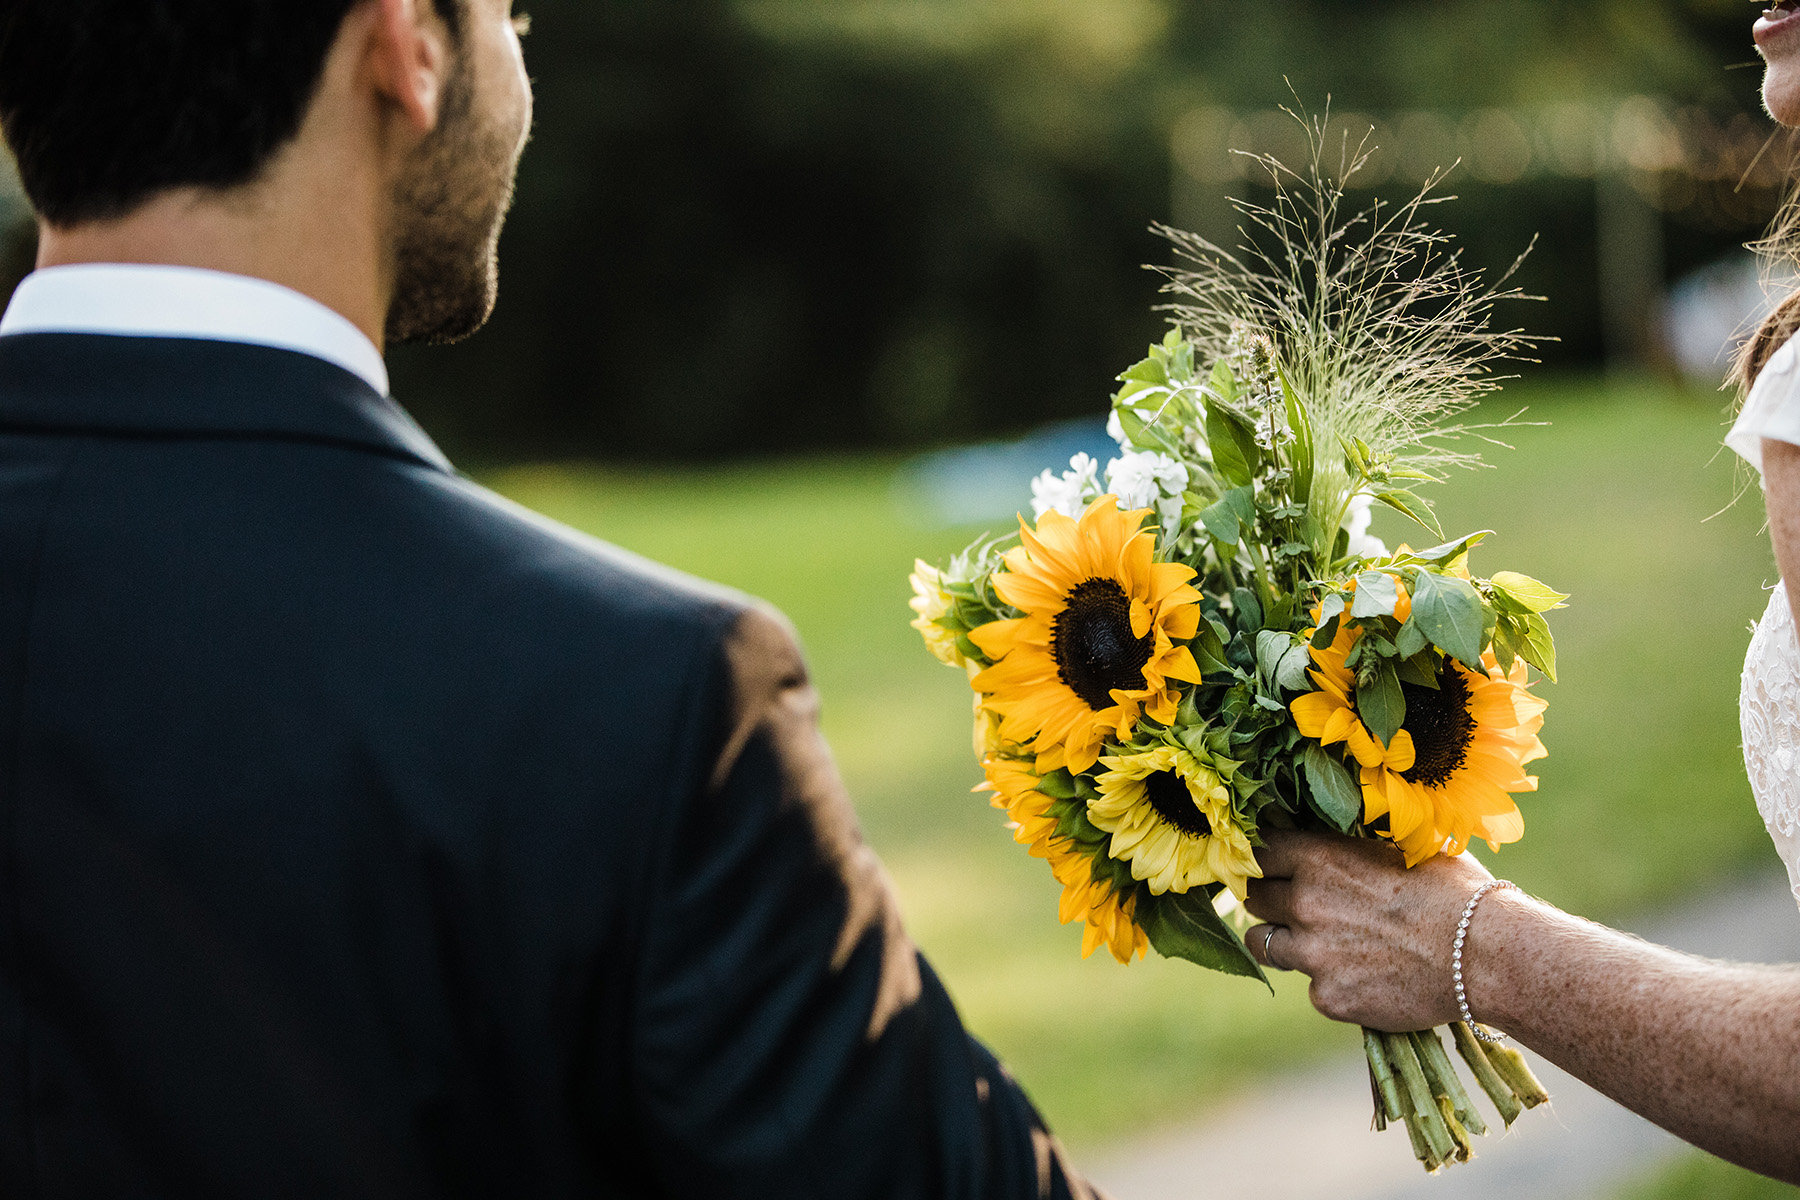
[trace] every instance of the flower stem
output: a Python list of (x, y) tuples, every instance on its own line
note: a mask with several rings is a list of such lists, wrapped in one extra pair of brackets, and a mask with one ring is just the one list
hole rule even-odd
[(1455, 1154), (1455, 1143), (1432, 1094), (1410, 1037), (1405, 1034), (1384, 1034), (1383, 1039), (1389, 1060), (1404, 1086), (1419, 1128), (1432, 1153), (1432, 1170), (1445, 1163)]
[(1458, 1162), (1468, 1162), (1473, 1156), (1472, 1138), (1469, 1132), (1458, 1120), (1451, 1100), (1445, 1096), (1436, 1096), (1434, 1101), (1440, 1115), (1444, 1121), (1454, 1145), (1453, 1157)]
[(1458, 1022), (1451, 1026), (1458, 1052), (1470, 1068), (1478, 1082), (1498, 1111), (1505, 1126), (1509, 1127), (1523, 1111), (1523, 1106), (1512, 1088), (1496, 1070), (1466, 1023)]
[(1401, 1121), (1404, 1115), (1399, 1088), (1383, 1046), (1381, 1034), (1371, 1029), (1363, 1028), (1365, 1051), (1381, 1108), (1387, 1121)]
[(1549, 1097), (1547, 1092), (1536, 1078), (1520, 1053), (1511, 1047), (1495, 1044), (1485, 1044), (1482, 1048), (1498, 1073), (1505, 1079), (1526, 1109), (1533, 1108), (1548, 1101)]
[(1412, 1036), (1420, 1052), (1421, 1061), (1434, 1083), (1434, 1092), (1441, 1097), (1448, 1099), (1459, 1122), (1471, 1135), (1480, 1136), (1487, 1132), (1487, 1127), (1461, 1083), (1436, 1031), (1428, 1030), (1414, 1033)]
[(1431, 1148), (1422, 1131), (1420, 1117), (1409, 1108), (1405, 1114), (1404, 1123), (1416, 1157), (1428, 1172), (1434, 1172), (1442, 1165), (1441, 1161), (1434, 1160)]

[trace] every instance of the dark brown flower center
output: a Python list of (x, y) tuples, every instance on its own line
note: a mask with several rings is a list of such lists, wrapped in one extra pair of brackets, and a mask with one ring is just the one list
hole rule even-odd
[(1408, 782), (1430, 787), (1441, 787), (1463, 766), (1476, 729), (1476, 723), (1469, 709), (1470, 694), (1464, 674), (1447, 660), (1441, 669), (1436, 690), (1415, 684), (1401, 683), (1406, 707), (1403, 727), (1412, 735), (1415, 753), (1415, 765), (1401, 775)]
[(1061, 681), (1096, 712), (1113, 707), (1112, 690), (1142, 691), (1146, 686), (1142, 670), (1154, 651), (1154, 632), (1134, 638), (1130, 618), (1130, 600), (1120, 585), (1112, 579), (1089, 579), (1077, 585), (1068, 595), (1065, 608), (1053, 619), (1051, 650)]
[(1173, 771), (1162, 771), (1148, 776), (1145, 780), (1147, 797), (1152, 807), (1160, 817), (1186, 834), (1197, 837), (1210, 836), (1213, 830), (1209, 820), (1196, 803), (1186, 781)]

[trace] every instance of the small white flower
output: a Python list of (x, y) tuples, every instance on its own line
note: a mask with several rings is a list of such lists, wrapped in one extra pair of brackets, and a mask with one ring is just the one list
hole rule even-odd
[(1131, 452), (1114, 459), (1106, 468), (1107, 488), (1119, 498), (1121, 507), (1127, 510), (1151, 507), (1163, 508), (1161, 501), (1168, 497), (1179, 497), (1186, 490), (1189, 480), (1187, 467), (1166, 455), (1153, 452)]
[(1053, 470), (1047, 469), (1031, 482), (1034, 518), (1041, 520), (1046, 512), (1055, 510), (1071, 518), (1079, 518), (1089, 502), (1099, 494), (1098, 462), (1085, 453), (1078, 453), (1070, 461), (1070, 469), (1059, 476)]
[(1107, 433), (1118, 445), (1122, 453), (1129, 453), (1133, 451), (1134, 447), (1124, 430), (1117, 410), (1113, 409), (1109, 414), (1106, 426)]
[(1349, 536), (1347, 553), (1353, 557), (1381, 558), (1388, 556), (1388, 549), (1382, 540), (1369, 535), (1368, 531), (1372, 523), (1374, 498), (1371, 493), (1364, 491), (1351, 496), (1343, 527)]

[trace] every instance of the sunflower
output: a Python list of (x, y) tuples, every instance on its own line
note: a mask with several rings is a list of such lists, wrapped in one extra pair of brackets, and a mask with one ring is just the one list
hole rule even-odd
[(1047, 860), (1056, 879), (1065, 888), (1059, 902), (1059, 917), (1065, 924), (1080, 919), (1084, 924), (1082, 954), (1084, 960), (1103, 944), (1122, 965), (1145, 955), (1149, 948), (1148, 938), (1133, 919), (1134, 900), (1092, 877), (1092, 861), (1069, 840), (1056, 838), (1057, 820), (1049, 814), (1053, 800), (1035, 789), (1040, 778), (1023, 762), (992, 757), (983, 764), (988, 783), (981, 786), (996, 793), (992, 805), (1007, 812), (1012, 821), (1014, 839), (1029, 848), (1031, 855)]
[(1112, 834), (1109, 852), (1113, 858), (1129, 862), (1133, 878), (1148, 881), (1152, 894), (1183, 893), (1196, 886), (1222, 882), (1241, 900), (1245, 895), (1247, 878), (1263, 876), (1248, 839), (1234, 817), (1230, 792), (1217, 772), (1186, 751), (1163, 745), (1152, 751), (1100, 759), (1109, 770), (1095, 780), (1101, 797), (1088, 803), (1088, 816), (1095, 826)]
[(1401, 728), (1387, 746), (1370, 734), (1355, 713), (1354, 676), (1343, 664), (1360, 631), (1343, 628), (1329, 649), (1312, 651), (1318, 669), (1310, 673), (1319, 690), (1299, 697), (1290, 706), (1299, 732), (1326, 745), (1344, 741), (1361, 768), (1365, 823), (1375, 825), (1403, 849), (1408, 867), (1439, 853), (1459, 854), (1474, 836), (1496, 849), (1523, 836), (1523, 820), (1511, 794), (1537, 790), (1537, 777), (1524, 774), (1524, 765), (1547, 754), (1538, 736), (1546, 702), (1527, 691), (1527, 665), (1517, 661), (1509, 674), (1500, 668), (1491, 651), (1483, 657), (1484, 670), (1478, 673), (1447, 657), (1440, 663), (1436, 688), (1402, 682), (1407, 711)]
[(1175, 719), (1179, 694), (1172, 681), (1199, 683), (1202, 676), (1189, 649), (1174, 642), (1193, 637), (1198, 628), (1200, 594), (1188, 584), (1196, 572), (1183, 565), (1153, 561), (1154, 533), (1140, 529), (1148, 510), (1121, 511), (1114, 496), (1097, 498), (1076, 521), (1051, 509), (1034, 530), (1021, 521), (1022, 545), (1005, 555), (1006, 569), (992, 577), (997, 594), (1026, 616), (981, 625), (969, 637), (994, 664), (974, 677), (972, 685), (987, 697), (983, 704), (1001, 717), (1001, 738), (1033, 750), (1040, 773), (1063, 767), (1079, 773), (1097, 762), (1100, 745), (1109, 735), (1127, 741), (1140, 714), (1167, 724)]

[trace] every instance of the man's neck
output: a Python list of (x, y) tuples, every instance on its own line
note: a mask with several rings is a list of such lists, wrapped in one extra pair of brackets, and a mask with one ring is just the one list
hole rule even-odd
[(384, 347), (385, 319), (392, 283), (365, 199), (353, 195), (321, 196), (316, 188), (308, 188), (304, 203), (282, 202), (283, 190), (252, 184), (225, 194), (183, 188), (159, 195), (122, 218), (40, 230), (39, 267), (97, 263), (158, 264), (202, 268), (265, 279), (304, 294), (346, 317), (380, 348)]

